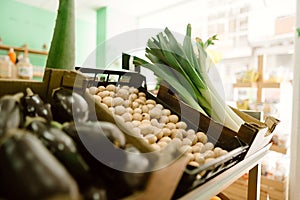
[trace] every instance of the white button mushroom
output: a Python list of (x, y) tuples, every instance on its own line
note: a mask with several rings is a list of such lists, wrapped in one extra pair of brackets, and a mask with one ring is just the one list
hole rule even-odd
[(206, 144), (205, 142), (205, 146), (206, 150), (213, 150), (214, 146), (211, 142), (207, 142)]
[(176, 123), (176, 128), (181, 129), (186, 129), (187, 128), (187, 124), (185, 122), (181, 121)]
[(137, 113), (141, 114), (142, 113), (142, 109), (140, 108), (136, 108), (132, 111), (135, 113)]
[(109, 96), (107, 96), (103, 98), (102, 101), (103, 103), (109, 107), (111, 107), (113, 103), (113, 98)]
[(106, 90), (107, 89), (103, 86), (99, 86), (98, 88), (98, 92), (101, 92)]
[(113, 106), (118, 106), (123, 105), (124, 101), (121, 97), (115, 97), (113, 100)]
[(146, 105), (142, 105), (142, 108), (141, 106), (142, 113), (149, 113), (149, 107)]
[(148, 140), (148, 141), (151, 145), (152, 144), (156, 142), (157, 141), (157, 137), (153, 134), (149, 134), (144, 137)]
[(171, 115), (171, 111), (168, 109), (163, 109), (162, 111), (162, 115), (167, 116)]
[(150, 120), (150, 115), (147, 113), (143, 113), (142, 115), (142, 119), (145, 120)]
[(114, 113), (117, 115), (122, 115), (126, 112), (126, 108), (124, 106), (120, 105), (119, 105), (115, 107), (115, 109)]
[(172, 132), (171, 131), (171, 130), (167, 128), (163, 128), (162, 131), (164, 136), (170, 136)]
[(95, 102), (101, 102), (102, 98), (101, 97), (97, 95), (93, 95)]
[(197, 162), (195, 161), (191, 161), (187, 164), (192, 166), (195, 167), (199, 167), (201, 165)]
[(134, 113), (133, 112), (132, 117), (133, 120), (142, 121), (142, 114), (138, 113)]
[(160, 117), (159, 121), (160, 123), (164, 123), (165, 124), (169, 122), (169, 118), (168, 117), (163, 115), (163, 116)]
[(198, 138), (198, 141), (202, 143), (206, 143), (208, 140), (207, 135), (205, 133), (201, 132), (197, 132), (196, 134)]
[(187, 138), (183, 138), (182, 141), (182, 145), (187, 145), (191, 146), (192, 145), (192, 141), (191, 140)]
[(98, 95), (102, 98), (109, 96), (110, 96), (110, 95), (109, 91), (100, 91), (102, 92), (98, 92), (98, 94), (96, 95)]
[(153, 109), (149, 111), (150, 117), (151, 118), (159, 119), (161, 116), (161, 110), (157, 108), (153, 108)]
[(122, 88), (118, 90), (116, 94), (117, 97), (120, 97), (124, 99), (124, 100), (128, 99), (129, 95), (129, 91), (126, 89)]
[(122, 116), (126, 123), (126, 121), (132, 121), (132, 115), (129, 113), (124, 113)]
[(146, 97), (146, 94), (143, 92), (139, 92), (138, 95), (139, 97), (144, 96), (142, 97)]
[(94, 95), (98, 93), (99, 91), (97, 87), (93, 86), (89, 88), (89, 93), (92, 95)]
[(166, 136), (162, 137), (159, 141), (160, 142), (164, 142), (168, 143), (171, 142), (172, 139)]
[(174, 115), (170, 115), (169, 117), (169, 121), (175, 124), (177, 123), (179, 119), (178, 116), (173, 114)]
[(156, 102), (154, 100), (150, 99), (148, 99), (148, 101), (147, 99), (145, 103), (148, 105), (149, 104), (156, 105)]

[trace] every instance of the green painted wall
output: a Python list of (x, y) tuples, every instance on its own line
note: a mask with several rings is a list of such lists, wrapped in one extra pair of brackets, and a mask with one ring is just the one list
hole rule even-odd
[[(52, 12), (47, 10), (31, 6), (11, 0), (0, 0), (0, 36), (2, 39), (2, 45), (21, 46), (27, 43), (30, 49), (41, 50), (44, 42), (47, 46), (48, 51), (51, 42), (56, 18), (56, 12)], [(96, 30), (95, 23), (80, 19), (76, 19), (76, 64), (81, 65), (89, 54), (95, 47), (96, 35)], [(33, 65), (40, 66), (45, 66), (46, 62), (47, 56), (30, 54), (30, 59)], [(0, 54), (6, 54), (8, 51), (0, 51)]]
[(96, 23), (90, 22), (86, 20), (77, 19), (76, 24), (76, 64), (81, 66), (86, 60), (91, 53), (95, 50), (96, 46)]
[(96, 63), (97, 67), (104, 68), (105, 66), (105, 45), (103, 42), (105, 41), (106, 37), (106, 26), (107, 18), (106, 20), (107, 13), (107, 9), (106, 7), (102, 7), (97, 10), (97, 42), (96, 59)]

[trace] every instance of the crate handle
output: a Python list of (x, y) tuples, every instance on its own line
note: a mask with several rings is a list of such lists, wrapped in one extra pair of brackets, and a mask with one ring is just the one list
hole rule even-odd
[(271, 116), (267, 116), (265, 120), (265, 123), (268, 128), (268, 130), (265, 135), (266, 136), (270, 135), (274, 130), (279, 122), (281, 121)]
[(147, 78), (139, 73), (126, 70), (113, 70), (107, 69), (89, 68), (79, 67), (75, 67), (76, 70), (81, 72), (82, 73), (93, 74), (93, 80), (90, 81), (94, 84), (99, 82), (97, 79), (97, 75), (107, 75), (106, 80), (104, 81), (99, 81), (105, 83), (110, 83), (115, 84), (118, 82), (110, 82), (109, 80), (109, 76), (114, 75), (118, 75), (118, 80), (119, 82), (121, 78), (127, 76), (131, 77), (130, 78), (129, 82), (122, 82), (123, 84), (126, 83), (129, 85), (136, 87), (140, 87), (141, 86), (147, 89), (146, 79)]

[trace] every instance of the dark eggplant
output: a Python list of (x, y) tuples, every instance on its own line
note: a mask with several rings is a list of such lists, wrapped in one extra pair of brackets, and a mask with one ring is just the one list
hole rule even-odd
[(103, 186), (90, 186), (81, 193), (83, 193), (82, 195), (84, 200), (109, 200), (113, 198), (110, 198), (108, 192), (107, 194), (107, 189)]
[(3, 96), (0, 100), (0, 138), (3, 137), (5, 132), (10, 128), (18, 128), (22, 127), (25, 121), (25, 116), (24, 116), (22, 107), (20, 103), (20, 99), (22, 98), (24, 94), (22, 93), (18, 93), (14, 95), (9, 95)]
[(89, 108), (87, 103), (85, 99), (80, 95), (72, 90), (64, 88), (60, 88), (56, 90), (55, 90), (53, 94), (52, 110), (54, 116), (54, 120), (62, 123), (67, 122), (74, 121), (79, 122), (83, 122), (87, 121), (89, 113)]
[(36, 135), (42, 142), (53, 154), (67, 169), (69, 172), (76, 180), (80, 186), (84, 185), (90, 182), (92, 178), (91, 176), (89, 167), (80, 154), (77, 150), (76, 144), (74, 143), (73, 139), (69, 136), (63, 131), (44, 122), (38, 119), (31, 121), (27, 128), (32, 133)]
[(85, 138), (85, 136), (93, 136), (100, 139), (103, 138), (98, 136), (105, 136), (106, 140), (108, 139), (114, 146), (122, 148), (125, 147), (126, 141), (124, 134), (121, 131), (115, 124), (109, 122), (101, 121), (90, 121), (83, 123), (75, 122), (65, 123), (61, 129), (65, 132), (77, 142), (82, 142), (81, 140)]
[[(147, 181), (149, 173), (136, 173), (132, 172), (132, 167), (140, 168), (147, 170), (149, 167), (149, 162), (136, 148), (132, 147), (128, 149), (124, 146), (125, 142), (124, 134), (122, 137), (122, 132), (113, 123), (98, 121), (97, 122), (81, 123), (73, 123), (65, 124), (63, 128), (64, 131), (73, 138), (78, 145), (78, 149), (90, 167), (94, 176), (101, 176), (107, 185), (114, 185), (114, 188), (107, 188), (115, 195), (113, 199), (119, 199), (129, 195), (143, 187)], [(119, 144), (121, 148), (117, 148), (115, 144)], [(127, 154), (130, 150), (133, 154)]]
[(44, 102), (40, 97), (38, 94), (34, 94), (30, 88), (27, 88), (26, 90), (27, 96), (26, 96), (22, 99), (22, 103), (24, 107), (25, 114), (31, 117), (39, 116), (45, 118), (47, 121), (48, 122), (52, 121), (53, 118), (51, 110), (51, 105), (48, 103), (44, 103)]
[(48, 151), (38, 138), (27, 131), (22, 129), (9, 129), (5, 140), (2, 140), (0, 148), (0, 196), (6, 199), (57, 199), (55, 198), (76, 200), (79, 196), (78, 187), (75, 181), (60, 162)]

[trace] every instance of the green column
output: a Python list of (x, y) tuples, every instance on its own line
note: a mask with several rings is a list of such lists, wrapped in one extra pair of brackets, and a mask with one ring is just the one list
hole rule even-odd
[(96, 48), (96, 64), (98, 68), (105, 68), (105, 46), (104, 42), (106, 39), (106, 23), (107, 9), (106, 7), (102, 7), (97, 10), (97, 28), (96, 33), (97, 31), (97, 36), (96, 43), (97, 41)]

